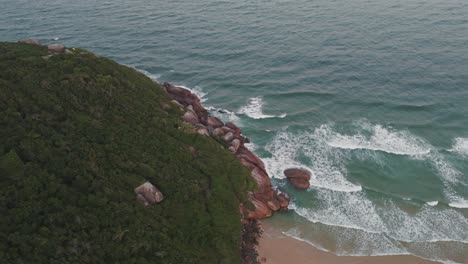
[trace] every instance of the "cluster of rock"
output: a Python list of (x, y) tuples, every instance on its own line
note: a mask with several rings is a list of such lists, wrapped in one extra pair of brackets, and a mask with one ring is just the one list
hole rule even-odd
[(307, 170), (300, 168), (291, 168), (285, 170), (284, 173), (287, 178), (292, 185), (297, 189), (304, 190), (309, 188), (310, 186), (311, 173)]
[(256, 191), (247, 193), (249, 200), (254, 208), (241, 205), (240, 211), (246, 218), (253, 219), (259, 219), (269, 217), (276, 211), (287, 209), (290, 199), (287, 194), (279, 192), (272, 187), (270, 178), (267, 173), (264, 164), (261, 159), (244, 146), (245, 143), (249, 143), (249, 139), (245, 137), (241, 134), (241, 129), (231, 122), (225, 123), (213, 116), (210, 116), (209, 112), (202, 106), (199, 98), (189, 90), (164, 82), (163, 87), (170, 97), (173, 99), (173, 103), (177, 105), (185, 112), (182, 117), (184, 121), (192, 125), (196, 132), (202, 135), (212, 136), (223, 140), (228, 148), (237, 158), (242, 164), (251, 170), (251, 176), (256, 182), (258, 187)]
[[(64, 45), (60, 44), (49, 44), (48, 46), (47, 44), (48, 52), (48, 53), (52, 55), (57, 54), (72, 53), (70, 50), (66, 49)], [(22, 39), (17, 42), (22, 43), (24, 43), (34, 45), (42, 46), (42, 44), (37, 40), (29, 38), (25, 38), (27, 39)]]

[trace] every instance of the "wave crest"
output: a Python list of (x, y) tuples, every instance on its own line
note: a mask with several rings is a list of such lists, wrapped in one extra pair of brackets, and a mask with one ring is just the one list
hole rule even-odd
[(282, 114), (277, 116), (273, 115), (268, 115), (263, 113), (263, 104), (264, 106), (263, 98), (259, 96), (259, 97), (250, 98), (248, 104), (244, 106), (239, 109), (238, 114), (243, 114), (251, 118), (256, 119), (275, 118), (275, 117), (279, 118), (283, 118), (287, 116), (288, 115), (284, 113)]
[(361, 131), (354, 135), (345, 135), (338, 133), (332, 133), (326, 143), (333, 147), (345, 149), (364, 149), (376, 151), (382, 151), (388, 153), (399, 155), (423, 155), (428, 154), (430, 150), (423, 141), (405, 131), (397, 131), (378, 125), (373, 126), (367, 123), (363, 123), (359, 126)]

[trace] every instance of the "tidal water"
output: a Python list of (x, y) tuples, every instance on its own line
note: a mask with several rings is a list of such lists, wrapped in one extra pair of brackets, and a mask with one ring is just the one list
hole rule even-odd
[[(263, 158), (276, 187), (289, 193), (294, 199), (291, 212), (276, 215), (273, 221), (284, 233), (339, 255), (383, 255), (410, 254), (447, 263), (468, 263), (468, 0), (239, 0), (235, 1), (89, 0), (22, 0), (10, 1), (0, 0), (0, 41), (13, 41), (26, 37), (36, 38), (45, 43), (62, 43), (68, 46), (82, 47), (138, 69), (154, 79), (188, 87), (203, 97), (204, 104), (223, 119), (237, 122), (252, 141), (251, 147)], [(307, 191), (296, 191), (285, 180), (282, 171), (289, 167), (303, 167), (312, 171), (311, 188)]]

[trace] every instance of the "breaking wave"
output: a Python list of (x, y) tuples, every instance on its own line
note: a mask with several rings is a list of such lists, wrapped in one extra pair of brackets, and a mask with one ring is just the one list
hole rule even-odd
[(455, 152), (460, 155), (466, 157), (468, 157), (468, 138), (455, 138), (454, 143), (450, 151)]
[(338, 133), (333, 133), (327, 140), (327, 144), (336, 148), (351, 149), (364, 149), (377, 151), (381, 151), (393, 154), (402, 155), (421, 155), (428, 154), (430, 150), (421, 139), (420, 140), (409, 133), (404, 131), (397, 131), (386, 128), (380, 125), (375, 125), (373, 126), (367, 123), (361, 123), (361, 129), (368, 134), (360, 133), (352, 135), (345, 135)]
[(249, 99), (249, 103), (239, 109), (238, 114), (243, 114), (251, 118), (256, 119), (274, 118), (275, 117), (279, 118), (283, 118), (287, 116), (285, 113), (277, 116), (273, 115), (268, 115), (263, 113), (263, 108), (264, 104), (263, 99), (262, 97), (255, 97)]
[[(353, 192), (362, 190), (361, 186), (348, 181), (346, 177), (347, 173), (343, 157), (337, 152), (327, 145), (323, 139), (323, 134), (327, 132), (325, 128), (321, 127), (312, 132), (297, 136), (284, 131), (278, 133), (272, 141), (264, 148), (271, 153), (273, 157), (264, 159), (265, 165), (267, 170), (272, 177), (280, 178), (284, 178), (283, 171), (288, 168), (293, 167), (301, 167), (311, 171), (311, 182), (314, 187), (322, 188), (345, 192)], [(306, 156), (307, 162), (300, 162), (298, 159), (299, 155)]]

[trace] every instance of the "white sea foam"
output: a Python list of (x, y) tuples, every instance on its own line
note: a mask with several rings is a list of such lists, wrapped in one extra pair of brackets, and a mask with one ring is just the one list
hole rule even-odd
[(455, 152), (460, 155), (466, 157), (468, 157), (468, 138), (455, 138), (454, 141), (454, 143), (452, 147), (449, 151)]
[(136, 68), (138, 67), (131, 66), (129, 66), (133, 68), (139, 72), (143, 73), (145, 75), (151, 79), (156, 82), (158, 82), (158, 81), (161, 76), (160, 74), (154, 74), (142, 69)]
[(292, 238), (306, 243), (322, 251), (328, 252), (332, 252), (318, 244), (313, 243), (313, 242), (306, 239), (300, 238), (301, 234), (298, 228), (293, 228), (281, 233)]
[(255, 151), (255, 150), (259, 149), (259, 146), (251, 142), (252, 143), (244, 143), (244, 146), (251, 151)]
[[(445, 186), (445, 193), (448, 199), (453, 200), (454, 197), (459, 197), (453, 191), (454, 184), (459, 184), (463, 174), (452, 165), (436, 148), (432, 146), (424, 140), (406, 131), (400, 131), (377, 124), (375, 125), (361, 120), (353, 123), (356, 130), (354, 134), (350, 135), (341, 134), (333, 130), (333, 126), (327, 125), (321, 126), (328, 131), (322, 135), (328, 145), (338, 149), (345, 149), (375, 151), (382, 151), (386, 153), (409, 156), (413, 159), (426, 160), (433, 166), (440, 176)], [(461, 143), (456, 143), (457, 149), (463, 149), (463, 143), (461, 139), (456, 141)]]
[[(338, 191), (351, 192), (363, 190), (361, 186), (349, 182), (346, 178), (347, 173), (343, 159), (338, 152), (335, 151), (323, 141), (323, 133), (328, 132), (321, 126), (312, 133), (307, 133), (297, 136), (284, 131), (279, 132), (272, 141), (264, 148), (271, 153), (273, 157), (264, 159), (265, 165), (267, 170), (272, 177), (281, 178), (285, 177), (283, 173), (284, 170), (291, 167), (301, 167), (311, 171), (311, 183), (313, 187), (324, 188)], [(302, 163), (297, 159), (300, 154), (309, 160), (306, 165)]]
[(297, 214), (314, 223), (318, 222), (326, 225), (358, 230), (364, 231), (370, 234), (382, 234), (398, 241), (413, 242), (426, 242), (455, 241), (464, 243), (468, 243), (468, 221), (463, 214), (455, 209), (447, 208), (443, 209), (430, 206), (424, 206), (415, 213), (408, 212), (401, 208), (391, 200), (387, 200), (377, 206), (367, 198), (364, 192), (347, 193), (343, 192), (335, 192), (328, 190), (317, 190), (317, 200), (311, 208), (307, 208), (295, 205), (292, 208)]
[(288, 115), (284, 113), (282, 114), (277, 116), (273, 115), (268, 115), (263, 113), (263, 107), (264, 105), (263, 98), (259, 96), (259, 97), (250, 98), (248, 104), (244, 106), (239, 109), (238, 114), (243, 114), (249, 116), (250, 118), (257, 119), (273, 118), (274, 117), (283, 118), (287, 116)]
[(423, 157), (424, 158), (430, 161), (433, 167), (438, 171), (440, 176), (442, 176), (442, 179), (447, 187), (450, 188), (452, 184), (460, 183), (460, 179), (463, 175), (460, 171), (455, 168), (452, 164), (450, 164), (442, 154), (435, 152), (430, 153), (430, 154)]
[(460, 199), (460, 198), (457, 200), (455, 200), (449, 203), (449, 206), (455, 208), (465, 209), (468, 208), (468, 201), (466, 200)]
[[(468, 208), (468, 202), (454, 191), (454, 187), (462, 174), (434, 147), (422, 139), (406, 131), (401, 131), (360, 121), (354, 124), (355, 128), (354, 134), (346, 135), (338, 132), (332, 124), (325, 124), (310, 132), (295, 134), (284, 130), (279, 132), (265, 148), (273, 155), (265, 160), (266, 167), (271, 177), (284, 178), (283, 170), (289, 167), (304, 167), (312, 172), (311, 186), (316, 187), (311, 193), (314, 197), (314, 203), (305, 200), (297, 201), (299, 205), (292, 203), (290, 208), (307, 221), (324, 225), (306, 225), (310, 228), (321, 226), (326, 229), (328, 234), (333, 234), (333, 240), (338, 255), (373, 255), (414, 254), (424, 257), (436, 256), (437, 260), (447, 263), (455, 263), (450, 261), (451, 257), (442, 253), (434, 255), (423, 249), (429, 246), (435, 250), (444, 247), (448, 243), (455, 243), (454, 247), (462, 249), (468, 248), (468, 220), (458, 208)], [(415, 211), (414, 205), (398, 204), (391, 200), (380, 200), (375, 203), (368, 198), (365, 192), (355, 192), (362, 187), (347, 180), (347, 161), (359, 153), (378, 153), (378, 151), (406, 156), (411, 159), (427, 161), (440, 175), (445, 187), (444, 191), (451, 207), (437, 206), (438, 201), (430, 201)], [(318, 248), (327, 248), (318, 241), (300, 235), (296, 229), (284, 234), (308, 241)], [(361, 155), (362, 158), (370, 158), (381, 159), (383, 155)], [(407, 251), (402, 244), (412, 244), (412, 251)], [(360, 152), (348, 151), (351, 149), (360, 149)]]
[(181, 87), (190, 91), (195, 94), (199, 98), (202, 103), (206, 101), (209, 98), (206, 98), (206, 95), (209, 93), (204, 92), (200, 86), (195, 86), (194, 88), (186, 87), (188, 86), (173, 84), (176, 86)]
[[(396, 242), (386, 238), (378, 237), (378, 234), (374, 234), (370, 236), (366, 235), (365, 237), (355, 236), (351, 243), (351, 250), (349, 250), (350, 247), (345, 244), (348, 238), (345, 234), (345, 238), (336, 242), (336, 247), (335, 251), (331, 251), (321, 245), (318, 241), (316, 242), (303, 237), (302, 234), (298, 228), (292, 228), (282, 233), (282, 234), (294, 239), (308, 244), (322, 251), (329, 252), (338, 256), (406, 256), (411, 255), (428, 260), (437, 261), (446, 264), (460, 264), (460, 262), (456, 262), (448, 259), (444, 254), (447, 250), (445, 252), (441, 252), (440, 248), (432, 244), (422, 243), (422, 245), (416, 244), (411, 244), (409, 249), (403, 247)], [(454, 253), (463, 254), (464, 246), (458, 247), (453, 249), (449, 253)], [(378, 242), (378, 244), (373, 243), (369, 245), (369, 241)]]
[(242, 127), (242, 123), (240, 118), (233, 112), (226, 109), (217, 108), (212, 106), (209, 106), (206, 108), (209, 112), (210, 110), (213, 114), (214, 115), (219, 118), (225, 122), (232, 122), (236, 123), (237, 126)]
[(362, 121), (360, 127), (368, 135), (364, 135), (364, 133), (360, 133), (353, 135), (345, 135), (337, 133), (332, 134), (327, 140), (327, 144), (336, 148), (349, 149), (364, 149), (385, 152), (400, 155), (421, 155), (428, 154), (430, 150), (423, 141), (407, 132), (401, 131), (397, 131), (378, 125), (373, 126)]

